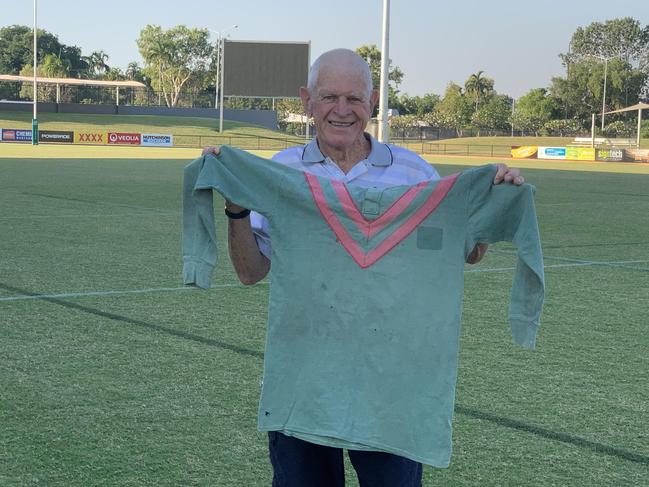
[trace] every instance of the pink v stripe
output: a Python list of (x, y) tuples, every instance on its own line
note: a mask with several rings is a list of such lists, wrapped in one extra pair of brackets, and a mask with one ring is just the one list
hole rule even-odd
[(424, 181), (414, 186), (409, 189), (391, 205), (389, 209), (375, 220), (368, 220), (364, 218), (353, 201), (346, 186), (340, 181), (332, 180), (331, 183), (342, 205), (343, 209), (350, 220), (353, 221), (363, 235), (368, 238), (374, 235), (404, 212), (415, 198), (420, 191), (428, 184)]
[[(404, 222), (378, 245), (368, 252), (364, 252), (360, 246), (341, 223), (338, 217), (328, 203), (325, 197), (318, 177), (305, 172), (304, 174), (315, 202), (323, 217), (345, 249), (362, 269), (372, 265), (389, 252), (412, 232), (431, 212), (435, 210), (448, 193), (456, 181), (458, 173), (441, 179), (423, 204)], [(406, 192), (390, 209), (397, 207), (400, 211), (394, 210), (389, 219), (385, 218), (381, 228), (398, 216), (407, 208), (407, 204), (400, 204), (400, 200), (411, 202), (414, 197), (423, 187), (421, 183)], [(342, 196), (340, 192), (336, 192), (343, 206), (351, 204), (351, 208), (344, 210), (347, 216), (353, 219), (354, 223), (363, 231), (363, 222), (368, 223), (359, 212), (345, 187), (344, 193), (350, 198), (347, 202)], [(414, 194), (406, 196), (409, 192), (418, 188)], [(386, 211), (377, 221), (385, 217)]]
[(356, 262), (362, 267), (361, 262), (364, 261), (365, 254), (357, 242), (355, 242), (344, 227), (340, 222), (332, 209), (327, 203), (317, 176), (304, 172), (306, 179), (311, 191), (314, 200), (323, 217), (332, 230), (333, 230), (339, 241)]

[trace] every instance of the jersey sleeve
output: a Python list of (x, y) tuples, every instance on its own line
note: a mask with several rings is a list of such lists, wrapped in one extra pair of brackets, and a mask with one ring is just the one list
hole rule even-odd
[(534, 348), (544, 297), (544, 276), (542, 251), (534, 200), (535, 188), (528, 184), (517, 186), (509, 183), (493, 184), (495, 168), (473, 171), (468, 201), (468, 229), (465, 250), (467, 254), (478, 242), (485, 243), (510, 242), (517, 247), (517, 262), (511, 292), (509, 319), (512, 334), (515, 341), (520, 345), (527, 348)]
[(257, 210), (267, 216), (273, 213), (285, 175), (290, 169), (240, 150), (223, 146), (218, 157), (207, 155), (195, 160), (184, 169), (183, 188), (183, 223), (182, 238), (183, 260), (183, 283), (209, 289), (213, 269), (216, 264), (218, 254), (213, 204), (212, 191), (215, 190), (234, 203), (249, 209)]

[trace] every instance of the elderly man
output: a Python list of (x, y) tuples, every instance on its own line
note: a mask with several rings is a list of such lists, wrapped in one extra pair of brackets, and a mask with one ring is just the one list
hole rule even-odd
[[(414, 184), (424, 181), (439, 178), (437, 171), (419, 156), (401, 147), (380, 143), (364, 131), (378, 99), (378, 92), (372, 89), (371, 75), (368, 64), (352, 50), (336, 49), (323, 54), (314, 62), (309, 74), (308, 86), (300, 88), (300, 95), (306, 113), (315, 120), (316, 137), (305, 146), (289, 148), (272, 157), (275, 161), (303, 171), (365, 187), (383, 187)], [(269, 434), (270, 459), (274, 470), (273, 486), (344, 486), (343, 453), (342, 449), (315, 444), (272, 430)], [(225, 211), (229, 219), (229, 248), (231, 260), (242, 284), (255, 284), (268, 274), (271, 264), (271, 247), (266, 218), (227, 201)], [(361, 485), (384, 486), (421, 486), (422, 464), (390, 453), (372, 451), (348, 450), (349, 456), (358, 476)], [(519, 185), (524, 182), (518, 171), (501, 164), (496, 174), (494, 184), (504, 181)], [(481, 261), (487, 246), (479, 243), (466, 260), (470, 263)], [(210, 147), (203, 151), (218, 153), (218, 148)]]

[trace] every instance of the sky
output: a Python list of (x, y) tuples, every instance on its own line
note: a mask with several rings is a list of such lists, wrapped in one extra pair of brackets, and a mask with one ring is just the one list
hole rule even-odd
[[(566, 76), (558, 55), (567, 51), (572, 32), (593, 22), (630, 16), (640, 21), (642, 26), (649, 24), (649, 0), (453, 0), (390, 0), (389, 57), (406, 75), (398, 90), (411, 96), (429, 93), (442, 94), (450, 81), (462, 84), (471, 74), (481, 70), (495, 81), (496, 92), (518, 98), (533, 88), (549, 86), (553, 76)], [(310, 42), (311, 61), (327, 50), (340, 47), (353, 49), (368, 44), (381, 45), (383, 0), (326, 0), (318, 2), (287, 0), (160, 0), (156, 1), (124, 0), (38, 0), (38, 26), (56, 35), (63, 44), (79, 46), (85, 56), (96, 50), (104, 50), (109, 56), (108, 64), (125, 69), (130, 61), (142, 62), (136, 43), (140, 30), (148, 24), (169, 28), (180, 24), (222, 32), (234, 40)], [(33, 25), (33, 0), (0, 0), (0, 27), (16, 24)]]

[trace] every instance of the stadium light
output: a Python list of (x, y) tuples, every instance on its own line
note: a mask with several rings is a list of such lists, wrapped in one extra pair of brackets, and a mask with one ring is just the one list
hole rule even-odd
[(33, 109), (32, 132), (32, 145), (38, 145), (38, 132), (37, 109), (37, 0), (34, 0), (34, 9), (33, 32)]
[(595, 58), (604, 61), (604, 67), (603, 96), (602, 104), (601, 123), (601, 128), (602, 132), (604, 131), (605, 117), (606, 110), (605, 107), (606, 99), (607, 77), (607, 73), (608, 61), (615, 58), (620, 58), (626, 55), (627, 51), (626, 52), (615, 54), (617, 55), (606, 56), (599, 54), (588, 53), (586, 56)]
[(381, 67), (380, 90), (380, 102), (378, 119), (379, 121), (378, 140), (386, 144), (389, 138), (388, 133), (388, 102), (389, 92), (388, 88), (389, 60), (389, 0), (384, 0), (383, 7), (382, 41), (381, 52)]
[(220, 121), (220, 126), (219, 131), (222, 132), (223, 120), (223, 59), (222, 52), (224, 39), (230, 35), (228, 34), (223, 36), (224, 33), (238, 28), (237, 23), (227, 28), (217, 31), (216, 30), (208, 29), (211, 32), (217, 34), (217, 38), (216, 45), (217, 49), (215, 89), (215, 109), (220, 109), (220, 113), (219, 117)]

